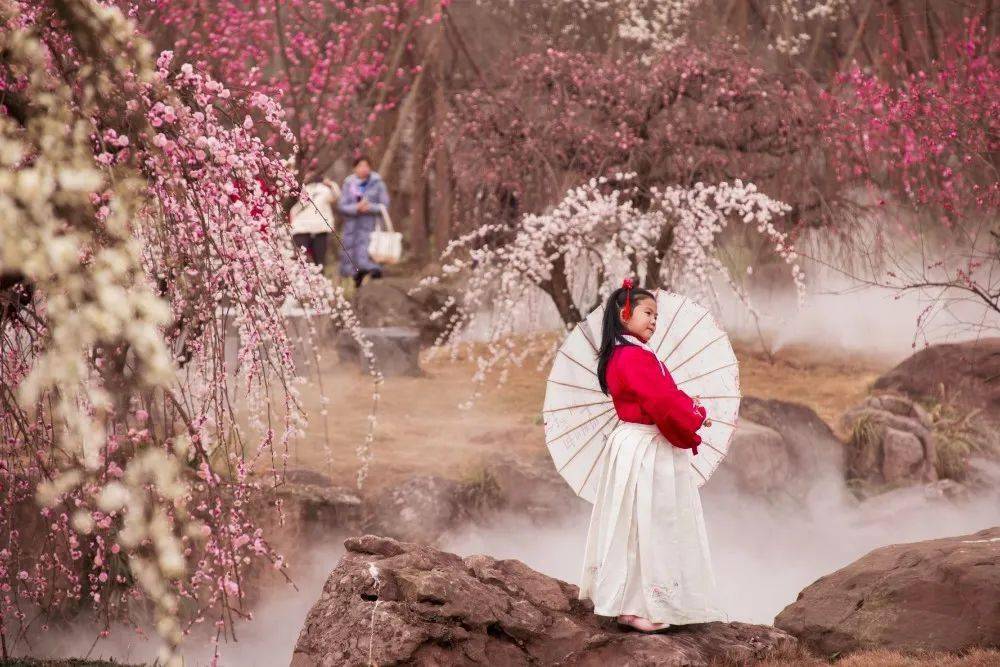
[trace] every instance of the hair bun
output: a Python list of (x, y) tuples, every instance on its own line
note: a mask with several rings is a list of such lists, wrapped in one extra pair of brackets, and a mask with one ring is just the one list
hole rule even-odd
[(625, 278), (622, 284), (622, 288), (630, 290), (634, 288), (634, 283), (632, 279), (630, 278)]

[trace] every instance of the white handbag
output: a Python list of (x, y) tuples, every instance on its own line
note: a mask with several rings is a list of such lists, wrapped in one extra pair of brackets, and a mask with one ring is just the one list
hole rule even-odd
[(371, 234), (368, 249), (369, 257), (375, 262), (381, 264), (395, 264), (400, 261), (402, 252), (402, 234), (394, 230), (388, 211), (385, 206), (379, 206), (385, 229), (376, 228)]

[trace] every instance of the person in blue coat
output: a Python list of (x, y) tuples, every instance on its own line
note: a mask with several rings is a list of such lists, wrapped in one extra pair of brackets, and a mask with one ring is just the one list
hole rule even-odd
[(342, 277), (353, 276), (356, 286), (360, 286), (365, 276), (369, 275), (373, 278), (382, 278), (382, 268), (369, 257), (368, 248), (371, 236), (381, 217), (381, 207), (388, 207), (389, 197), (385, 184), (377, 172), (373, 171), (368, 156), (360, 156), (353, 162), (353, 173), (344, 182), (338, 207), (344, 218), (343, 242), (340, 254), (339, 272)]

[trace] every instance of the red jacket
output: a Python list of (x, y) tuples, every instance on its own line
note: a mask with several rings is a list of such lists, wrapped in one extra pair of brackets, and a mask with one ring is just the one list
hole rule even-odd
[(695, 405), (692, 398), (678, 388), (666, 368), (651, 351), (638, 346), (622, 344), (614, 349), (607, 365), (606, 376), (608, 390), (619, 418), (624, 421), (645, 424), (655, 424), (667, 440), (676, 447), (689, 449), (697, 455), (697, 446), (702, 440), (697, 431), (706, 419), (705, 407)]

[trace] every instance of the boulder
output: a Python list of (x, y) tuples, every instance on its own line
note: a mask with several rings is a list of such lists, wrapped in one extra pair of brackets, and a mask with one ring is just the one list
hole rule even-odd
[(368, 535), (346, 540), (347, 551), (326, 582), (321, 597), (308, 614), (294, 650), (292, 667), (323, 667), (376, 664), (449, 665), (487, 664), (497, 666), (534, 664), (557, 665), (706, 665), (724, 660), (741, 663), (788, 654), (798, 648), (795, 638), (770, 626), (720, 622), (681, 626), (653, 635), (619, 630), (613, 620), (593, 615), (591, 603), (577, 599), (577, 587), (541, 574), (515, 560), (497, 560), (481, 554), (464, 558), (426, 546)]
[(741, 492), (768, 497), (800, 500), (817, 490), (818, 481), (841, 477), (843, 469), (843, 446), (826, 423), (809, 407), (793, 402), (747, 396), (741, 400), (740, 416), (728, 454), (705, 489), (710, 493), (724, 492), (734, 487)]
[(965, 409), (977, 409), (984, 418), (996, 424), (1000, 423), (1000, 336), (961, 343), (932, 345), (920, 350), (880, 377), (873, 383), (873, 389), (880, 392), (894, 392), (919, 401), (934, 403), (941, 400), (941, 385), (950, 399)]
[(462, 485), (456, 481), (433, 475), (418, 475), (408, 479), (400, 485), (384, 489), (367, 502), (365, 522), (366, 529), (399, 539), (426, 542), (432, 542), (458, 523), (460, 518)]
[(446, 533), (468, 522), (487, 524), (494, 518), (511, 513), (527, 517), (539, 524), (555, 521), (569, 515), (589, 511), (590, 505), (575, 494), (546, 458), (530, 463), (501, 457), (486, 464), (461, 480), (454, 480), (432, 475), (414, 476), (395, 486), (385, 488), (364, 500), (364, 529), (397, 539), (435, 543)]
[(363, 510), (362, 499), (351, 489), (333, 485), (332, 480), (320, 473), (305, 469), (294, 469), (287, 471), (282, 481), (268, 495), (272, 503), (281, 500), (283, 519), (282, 531), (292, 540), (308, 539), (322, 535), (334, 528), (347, 533), (359, 530), (362, 524)]
[[(576, 495), (568, 484), (557, 472), (548, 455), (531, 463), (503, 458), (492, 461), (484, 467), (483, 475), (495, 485), (496, 497), (490, 509), (516, 513), (520, 516), (526, 516), (537, 522), (553, 521), (571, 515), (589, 512), (591, 505)], [(466, 495), (476, 488), (476, 482), (466, 483)]]
[(1000, 460), (1000, 336), (959, 343), (933, 345), (920, 350), (877, 379), (872, 386), (875, 391), (900, 394), (922, 404), (931, 413), (939, 449), (936, 466), (940, 475), (966, 481), (972, 471), (970, 467), (971, 459), (976, 455)]
[(825, 468), (841, 469), (843, 462), (843, 446), (831, 429), (814, 410), (803, 404), (775, 399), (764, 399), (748, 396), (741, 399), (740, 416), (777, 431), (786, 443), (793, 468), (800, 473), (811, 474)]
[(843, 415), (843, 427), (851, 433), (847, 447), (847, 472), (849, 478), (871, 483), (893, 486), (929, 482), (937, 479), (936, 460), (936, 441), (930, 416), (913, 400), (899, 395), (884, 394), (869, 396), (858, 406)]
[(283, 478), (284, 482), (292, 484), (300, 484), (316, 486), (323, 488), (329, 488), (334, 486), (332, 479), (326, 475), (309, 468), (290, 468), (285, 471)]
[(400, 276), (371, 281), (356, 292), (353, 299), (354, 310), (362, 326), (368, 328), (397, 327), (413, 328), (417, 330), (420, 346), (427, 347), (432, 346), (444, 330), (449, 317), (441, 317), (431, 321), (429, 315), (445, 306), (449, 301), (449, 295), (446, 289), (440, 286), (429, 286), (416, 289), (417, 283), (413, 278)]
[(1000, 526), (973, 534), (885, 547), (874, 550), (851, 564), (819, 579), (803, 590), (795, 601), (777, 615), (775, 625), (799, 638), (807, 646), (827, 656), (871, 648), (884, 648), (903, 651), (962, 651), (973, 647), (1000, 648)]
[(787, 443), (776, 430), (742, 418), (737, 424), (727, 457), (716, 473), (723, 476), (732, 475), (736, 486), (740, 492), (763, 495), (779, 492), (788, 487), (793, 472), (790, 452)]
[[(360, 330), (365, 340), (370, 341), (378, 370), (385, 376), (409, 376), (418, 377), (422, 375), (419, 358), (420, 348), (419, 331), (412, 327), (368, 327)], [(336, 347), (340, 360), (358, 364), (363, 369), (368, 369), (368, 359), (364, 356), (361, 346), (347, 331), (337, 331), (336, 336)]]

